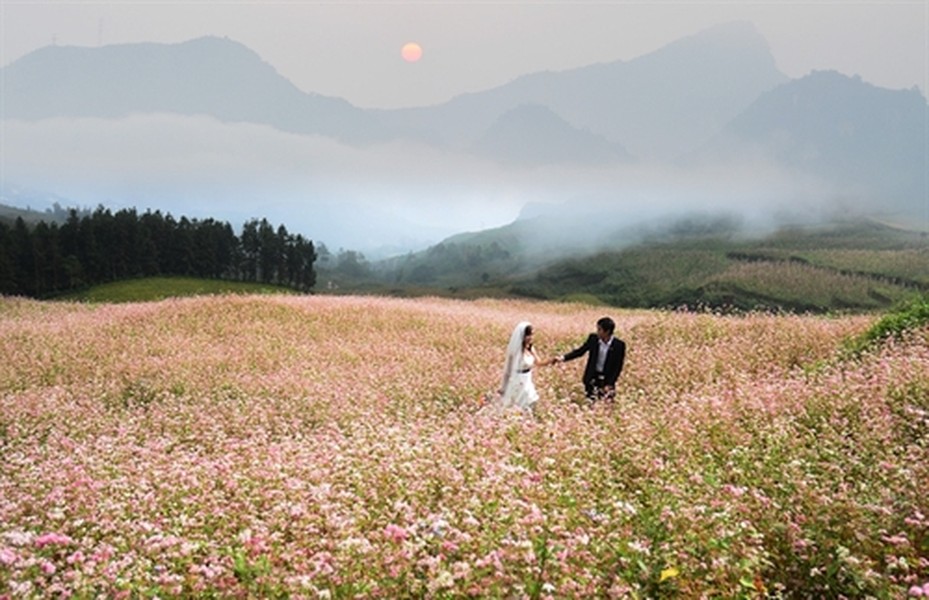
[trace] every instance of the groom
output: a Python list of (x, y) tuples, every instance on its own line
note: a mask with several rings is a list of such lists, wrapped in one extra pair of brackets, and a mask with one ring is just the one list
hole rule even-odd
[(625, 355), (625, 343), (614, 336), (615, 324), (611, 318), (605, 317), (597, 320), (597, 332), (589, 336), (583, 345), (555, 359), (559, 362), (567, 362), (588, 354), (583, 380), (587, 398), (592, 402), (602, 398), (612, 399), (615, 394), (615, 383), (623, 368)]

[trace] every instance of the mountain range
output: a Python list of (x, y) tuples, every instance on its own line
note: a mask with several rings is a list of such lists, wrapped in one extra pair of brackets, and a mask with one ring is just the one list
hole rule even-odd
[[(177, 44), (129, 44), (91, 48), (48, 46), (2, 68), (4, 128), (21, 136), (6, 142), (7, 182), (69, 197), (60, 164), (42, 163), (41, 152), (26, 148), (39, 132), (70, 126), (78, 137), (89, 119), (124, 135), (135, 118), (165, 119), (180, 130), (209, 118), (209, 131), (231, 130), (261, 137), (274, 130), (276, 145), (322, 144), (322, 149), (282, 167), (284, 175), (268, 173), (277, 163), (259, 163), (259, 183), (247, 192), (267, 194), (234, 215), (257, 209), (280, 214), (261, 214), (333, 246), (357, 247), (369, 252), (390, 245), (393, 253), (422, 248), (472, 226), (440, 206), (480, 197), (488, 208), (498, 204), (491, 175), (502, 178), (496, 188), (514, 189), (527, 180), (537, 184), (522, 193), (526, 201), (547, 200), (564, 209), (594, 197), (600, 202), (641, 204), (643, 171), (654, 180), (731, 166), (748, 179), (757, 163), (783, 173), (783, 179), (816, 182), (796, 193), (848, 198), (864, 210), (920, 215), (926, 208), (929, 107), (920, 91), (879, 89), (855, 76), (825, 71), (792, 80), (779, 71), (764, 38), (746, 21), (707, 29), (633, 60), (604, 63), (564, 71), (527, 74), (497, 88), (462, 95), (436, 106), (388, 110), (361, 109), (344, 100), (300, 90), (245, 45), (225, 38), (208, 37)], [(187, 173), (177, 183), (158, 192), (177, 199), (164, 208), (189, 206), (205, 193), (220, 209), (230, 186), (215, 183), (225, 172), (217, 168), (202, 175)], [(368, 176), (369, 167), (397, 149), (410, 149), (414, 165)], [(439, 203), (437, 213), (449, 212), (449, 222), (429, 225), (417, 216), (416, 201)], [(280, 179), (298, 179), (299, 197), (273, 197)], [(112, 148), (95, 153), (94, 138), (75, 145), (90, 156), (119, 156)], [(141, 189), (159, 175), (156, 171), (120, 189)], [(222, 144), (198, 152), (196, 160), (226, 151)], [(698, 209), (701, 197), (666, 202)], [(132, 177), (114, 166), (97, 177)], [(228, 179), (248, 178), (248, 169), (231, 168)], [(389, 208), (398, 198), (407, 199), (407, 212)], [(79, 179), (82, 189), (93, 188), (93, 173)], [(48, 142), (49, 154), (61, 147), (59, 136)], [(563, 174), (557, 190), (545, 178)], [(378, 214), (357, 228), (362, 214)], [(136, 145), (145, 146), (151, 140), (140, 136)]]

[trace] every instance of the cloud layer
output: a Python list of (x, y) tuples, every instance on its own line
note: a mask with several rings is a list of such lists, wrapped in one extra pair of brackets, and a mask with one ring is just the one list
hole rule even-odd
[(682, 168), (662, 166), (505, 168), (466, 155), (445, 153), (409, 142), (350, 147), (326, 138), (289, 134), (259, 125), (222, 123), (211, 118), (156, 115), (113, 120), (91, 119), (58, 119), (35, 122), (2, 121), (3, 181), (61, 196), (79, 206), (163, 210), (178, 216), (224, 219), (237, 226), (249, 218), (265, 218), (330, 246), (376, 251), (402, 251), (419, 248), (457, 232), (486, 229), (512, 222), (527, 204), (541, 204), (572, 218), (590, 214), (594, 220), (628, 223), (697, 211), (733, 211), (757, 220), (786, 212), (814, 212), (844, 195), (839, 191), (774, 167), (761, 160), (745, 160), (742, 164)]

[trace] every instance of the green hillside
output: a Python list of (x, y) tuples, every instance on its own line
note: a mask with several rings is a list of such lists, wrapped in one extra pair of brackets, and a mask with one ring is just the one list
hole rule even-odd
[(557, 263), (511, 285), (513, 293), (547, 299), (565, 299), (582, 293), (613, 305), (637, 307), (693, 307), (804, 311), (861, 310), (880, 309), (929, 289), (929, 241), (924, 234), (898, 229), (872, 222), (856, 222), (827, 227), (789, 229), (755, 240), (738, 240), (715, 237), (674, 240), (645, 244), (619, 251)]
[(553, 261), (537, 235), (530, 245), (524, 234), (532, 224), (519, 222), (504, 228), (454, 237), (417, 255), (411, 255), (382, 266), (379, 274), (385, 287), (396, 294), (425, 292), (466, 297), (511, 295), (549, 300), (578, 300), (628, 307), (678, 307), (749, 310), (755, 309), (822, 312), (841, 310), (866, 311), (882, 309), (929, 289), (929, 239), (925, 233), (868, 220), (813, 226), (795, 226), (762, 236), (747, 236), (731, 223), (724, 219), (683, 222), (659, 233), (648, 233), (624, 247), (587, 254), (575, 249), (573, 257)]

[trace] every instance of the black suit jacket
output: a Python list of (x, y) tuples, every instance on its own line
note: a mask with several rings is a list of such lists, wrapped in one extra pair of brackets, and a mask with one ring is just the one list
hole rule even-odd
[[(599, 350), (599, 337), (595, 334), (590, 334), (584, 344), (563, 356), (563, 361), (571, 361), (587, 353), (588, 356), (584, 374), (584, 382), (594, 379), (597, 375), (596, 367)], [(625, 355), (625, 343), (614, 336), (607, 354), (604, 370), (605, 383), (610, 386), (614, 386), (623, 368)]]

